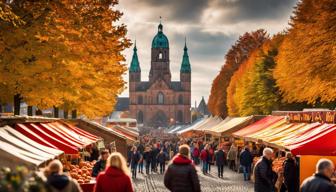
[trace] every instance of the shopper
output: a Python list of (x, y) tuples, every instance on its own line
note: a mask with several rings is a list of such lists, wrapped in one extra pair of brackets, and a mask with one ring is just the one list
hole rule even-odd
[(273, 154), (273, 150), (269, 148), (264, 148), (263, 152), (263, 156), (256, 164), (254, 172), (254, 176), (255, 182), (254, 184), (255, 192), (274, 192), (275, 188), (275, 181), (277, 180), (275, 171), (273, 173), (272, 166), (272, 161), (271, 161)]
[(286, 187), (288, 192), (297, 192), (299, 187), (298, 179), (298, 175), (297, 171), (298, 167), (296, 162), (295, 159), (291, 153), (287, 153), (286, 155), (286, 159), (283, 164), (284, 180), (285, 187)]
[(199, 161), (200, 152), (198, 146), (197, 142), (196, 144), (195, 142), (194, 146), (195, 144), (193, 152), (194, 163), (197, 165), (201, 162), (199, 162), (200, 160)]
[(162, 148), (160, 152), (157, 156), (157, 162), (159, 163), (160, 169), (160, 174), (163, 174), (165, 170), (165, 166), (167, 159), (166, 155), (163, 150)]
[(116, 152), (114, 152), (108, 157), (107, 162), (107, 169), (99, 174), (96, 180), (96, 183), (94, 188), (94, 192), (133, 192), (133, 190), (130, 177), (129, 176), (129, 170), (125, 159), (120, 153)]
[(200, 183), (198, 177), (194, 164), (192, 162), (189, 157), (190, 155), (190, 149), (188, 145), (181, 145), (179, 148), (179, 153), (172, 159), (172, 163), (169, 165), (167, 170), (164, 176), (164, 185), (172, 192), (199, 192), (201, 191), (200, 187)]
[(136, 178), (137, 169), (139, 161), (140, 161), (140, 153), (137, 151), (137, 147), (135, 146), (133, 146), (131, 155), (130, 160), (131, 170), (132, 174), (132, 178)]
[(201, 157), (202, 165), (202, 170), (203, 174), (207, 174), (208, 172), (208, 163), (209, 153), (208, 148), (209, 150), (209, 146), (207, 143), (204, 148), (201, 152), (200, 159)]
[(143, 157), (145, 162), (146, 172), (147, 175), (150, 174), (151, 165), (152, 161), (152, 152), (151, 148), (147, 146), (145, 149), (145, 151)]
[(208, 153), (209, 151), (208, 160), (208, 171), (210, 174), (211, 170), (211, 165), (213, 164), (214, 154), (214, 149), (212, 143), (210, 146), (209, 144), (209, 148)]
[(250, 178), (251, 166), (253, 161), (253, 157), (250, 151), (248, 146), (245, 146), (244, 150), (240, 153), (240, 165), (242, 168), (243, 169), (244, 181), (246, 181), (250, 180)]
[(142, 174), (143, 174), (144, 161), (144, 157), (143, 154), (145, 153), (140, 153), (140, 159), (138, 168), (138, 172)]
[(317, 164), (316, 167), (316, 173), (312, 176), (304, 180), (304, 181), (301, 187), (301, 192), (336, 192), (336, 188), (334, 184), (332, 183), (331, 178), (333, 176), (335, 167), (334, 166), (333, 162), (328, 159), (320, 159)]
[(233, 143), (230, 148), (228, 152), (227, 158), (229, 163), (229, 168), (234, 171), (236, 171), (236, 160), (238, 152), (237, 153), (237, 148), (234, 143)]
[(152, 151), (151, 150), (152, 156), (151, 154), (152, 158), (152, 163), (151, 161), (152, 165), (151, 163), (152, 167), (151, 168), (152, 172), (157, 172), (157, 166), (158, 166), (157, 162), (157, 158), (156, 158), (160, 151), (160, 150), (157, 145), (158, 144), (153, 144)]
[(106, 162), (107, 159), (109, 155), (109, 151), (107, 150), (102, 150), (101, 153), (99, 160), (96, 162), (92, 170), (92, 175), (93, 177), (97, 177), (97, 176), (100, 172), (105, 170)]
[(47, 180), (46, 184), (50, 192), (80, 192), (82, 191), (80, 187), (76, 181), (72, 179), (68, 176), (64, 174), (63, 173), (63, 167), (62, 163), (58, 160), (54, 160), (49, 163), (47, 168), (44, 171), (44, 176), (45, 174)]
[(218, 170), (218, 176), (219, 178), (223, 178), (224, 167), (226, 159), (226, 155), (224, 149), (224, 145), (222, 145), (221, 148), (219, 148), (215, 155), (215, 159)]

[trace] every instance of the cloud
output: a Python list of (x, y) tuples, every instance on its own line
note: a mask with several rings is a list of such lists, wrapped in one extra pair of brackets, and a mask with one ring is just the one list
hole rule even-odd
[[(186, 36), (192, 71), (192, 101), (200, 100), (202, 96), (208, 97), (212, 82), (220, 69), (224, 62), (224, 57), (226, 52), (241, 34), (262, 28), (273, 34), (281, 31), (288, 26), (288, 20), (295, 4), (297, 0), (121, 0), (118, 7), (124, 14), (120, 22), (126, 23), (128, 30), (128, 37), (132, 39), (137, 39), (138, 54), (142, 71), (142, 79), (147, 80), (150, 67), (150, 55), (152, 39), (157, 32), (157, 26), (159, 23), (159, 16), (163, 17), (164, 32), (168, 37), (170, 45), (170, 67), (173, 80), (179, 80), (179, 71), (182, 59), (184, 42)], [(131, 48), (124, 51), (126, 58), (126, 64), (129, 65), (133, 53)], [(128, 95), (128, 90), (124, 90), (123, 96)], [(126, 73), (124, 80), (128, 81), (128, 76)]]

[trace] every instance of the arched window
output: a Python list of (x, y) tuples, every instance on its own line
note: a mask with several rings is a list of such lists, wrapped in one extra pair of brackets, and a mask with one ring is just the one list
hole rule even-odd
[(143, 98), (141, 94), (139, 97), (138, 95), (138, 104), (143, 104)]
[(176, 118), (179, 123), (183, 123), (183, 113), (180, 109), (177, 113), (177, 118)]
[(159, 92), (157, 98), (157, 103), (160, 104), (164, 104), (164, 96), (162, 92)]
[(163, 55), (161, 51), (159, 54), (159, 59), (162, 59), (163, 57)]
[(179, 95), (178, 100), (178, 104), (183, 104), (183, 96), (181, 95)]
[(141, 111), (139, 111), (137, 117), (138, 123), (142, 124), (144, 119), (143, 112)]

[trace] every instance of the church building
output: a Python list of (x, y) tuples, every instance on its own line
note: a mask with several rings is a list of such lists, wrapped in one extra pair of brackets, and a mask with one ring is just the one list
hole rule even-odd
[(130, 116), (137, 119), (138, 123), (148, 127), (167, 127), (171, 125), (183, 124), (187, 124), (191, 122), (191, 114), (190, 110), (191, 106), (191, 68), (189, 60), (187, 44), (185, 42), (184, 51), (180, 69), (180, 81), (172, 81), (170, 67), (169, 42), (167, 37), (163, 32), (163, 26), (160, 22), (158, 26), (158, 30), (152, 41), (151, 52), (151, 63), (148, 81), (141, 81), (141, 69), (137, 53), (137, 48), (135, 43), (133, 57), (129, 69), (129, 106)]

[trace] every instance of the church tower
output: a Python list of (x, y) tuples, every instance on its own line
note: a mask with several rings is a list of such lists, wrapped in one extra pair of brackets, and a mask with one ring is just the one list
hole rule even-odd
[(184, 52), (181, 66), (180, 71), (180, 79), (182, 86), (184, 90), (189, 91), (191, 90), (191, 68), (189, 58), (187, 45), (186, 44), (186, 39), (185, 41)]
[(134, 92), (136, 88), (136, 87), (141, 81), (141, 71), (139, 62), (137, 52), (136, 41), (133, 50), (133, 55), (131, 63), (129, 69), (129, 86), (130, 92)]
[(171, 81), (171, 77), (169, 57), (169, 43), (168, 39), (164, 33), (163, 32), (163, 26), (160, 21), (157, 33), (153, 39), (152, 43), (151, 56), (151, 66), (149, 76), (149, 80), (151, 83), (158, 79), (164, 80), (168, 85)]

